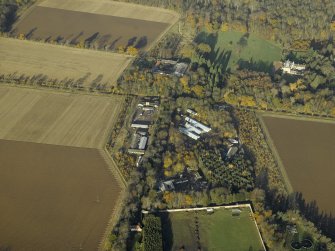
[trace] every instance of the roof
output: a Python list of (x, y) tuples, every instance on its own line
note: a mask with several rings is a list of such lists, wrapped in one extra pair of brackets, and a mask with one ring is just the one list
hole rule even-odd
[(128, 152), (134, 154), (142, 155), (146, 152), (144, 150), (138, 149), (128, 149)]
[(137, 128), (145, 128), (143, 129), (149, 128), (149, 125), (148, 124), (134, 123), (130, 125), (132, 126), (130, 127)]
[(143, 150), (146, 148), (148, 137), (144, 136), (143, 135), (140, 139), (139, 145), (138, 149)]
[(233, 156), (237, 153), (238, 149), (239, 148), (235, 146), (231, 146), (233, 147), (230, 147), (227, 153), (227, 157), (229, 158)]
[(193, 139), (197, 140), (201, 137), (200, 136), (192, 132), (188, 129), (183, 127), (179, 127), (179, 131)]
[(185, 120), (192, 124), (194, 126), (199, 128), (205, 132), (209, 132), (211, 129), (211, 128), (201, 123), (196, 120), (193, 119), (189, 117), (186, 117)]

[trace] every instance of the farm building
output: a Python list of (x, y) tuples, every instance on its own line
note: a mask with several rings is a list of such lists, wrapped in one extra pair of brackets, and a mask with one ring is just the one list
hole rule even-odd
[(147, 145), (148, 139), (148, 131), (143, 129), (137, 129), (133, 135), (132, 138), (130, 148), (130, 150), (138, 149), (139, 150), (145, 150)]
[(197, 140), (199, 139), (201, 134), (206, 133), (208, 133), (211, 129), (211, 128), (189, 117), (185, 117), (185, 121), (184, 125), (179, 127), (179, 131), (182, 133), (195, 140)]
[(211, 128), (199, 122), (198, 121), (188, 117), (186, 117), (185, 120), (190, 123), (193, 127), (200, 128), (198, 129), (202, 130), (202, 133), (208, 133), (211, 129)]

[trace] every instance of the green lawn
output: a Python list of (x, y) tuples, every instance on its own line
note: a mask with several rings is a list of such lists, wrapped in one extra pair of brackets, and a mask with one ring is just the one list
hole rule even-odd
[[(223, 64), (228, 69), (235, 70), (240, 65), (245, 66), (243, 67), (261, 71), (269, 71), (272, 66), (272, 61), (279, 61), (281, 58), (282, 49), (277, 45), (272, 42), (260, 38), (252, 34), (247, 35), (243, 33), (232, 31), (225, 32), (221, 32), (210, 34), (204, 32), (200, 33), (196, 39), (196, 43), (203, 42), (207, 43), (213, 48), (210, 57), (214, 62)], [(239, 42), (243, 36), (246, 36), (244, 41), (248, 41), (243, 45), (239, 44)]]
[(195, 221), (196, 217), (198, 217), (199, 234), (201, 250), (206, 251), (256, 251), (263, 250), (262, 244), (258, 234), (256, 226), (251, 218), (249, 209), (244, 208), (240, 216), (232, 216), (231, 210), (225, 209), (217, 209), (214, 213), (210, 215), (203, 211), (193, 212), (183, 212), (169, 213), (167, 218), (169, 218), (171, 222), (164, 225), (169, 230), (163, 229), (163, 239), (168, 239), (172, 244), (165, 245), (165, 250), (178, 250), (184, 246), (185, 250), (197, 250), (198, 245), (197, 240)]

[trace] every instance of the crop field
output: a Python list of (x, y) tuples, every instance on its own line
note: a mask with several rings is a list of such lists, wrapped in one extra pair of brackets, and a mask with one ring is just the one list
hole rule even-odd
[(89, 87), (93, 81), (98, 81), (101, 85), (112, 86), (130, 62), (131, 58), (120, 54), (89, 50), (79, 49), (65, 46), (61, 46), (49, 44), (5, 38), (0, 38), (0, 74), (15, 74), (19, 76), (23, 74), (30, 77), (42, 74), (52, 79), (62, 80), (71, 79), (78, 81), (80, 78), (83, 86)]
[(304, 198), (309, 202), (316, 200), (318, 207), (322, 211), (335, 213), (335, 206), (333, 185), (335, 178), (334, 166), (335, 160), (334, 150), (335, 140), (335, 122), (308, 119), (304, 120), (297, 118), (279, 117), (268, 115), (263, 115), (262, 119), (265, 125), (269, 141), (277, 158), (281, 161), (283, 168), (286, 173), (288, 180), (294, 191), (301, 192)]
[(97, 250), (116, 207), (120, 204), (121, 187), (115, 177), (108, 169), (109, 165), (104, 159), (100, 150), (96, 149), (61, 146), (14, 141), (0, 140), (0, 250), (24, 250), (28, 251), (39, 250)]
[(103, 97), (62, 93), (45, 92), (34, 90), (28, 90), (16, 88), (0, 87), (0, 128), (0, 138), (4, 139), (61, 145), (94, 148), (100, 148), (104, 146), (107, 137), (123, 104), (123, 97)]
[(115, 49), (121, 46), (134, 46), (139, 49), (147, 48), (167, 30), (178, 18), (174, 12), (161, 9), (131, 4), (112, 2), (114, 1), (78, 0), (71, 1), (63, 0), (47, 0), (37, 6), (21, 20), (16, 24), (12, 34), (16, 35), (23, 34), (29, 39), (65, 42), (72, 44), (77, 44), (81, 42), (94, 42), (95, 48), (106, 49)]
[[(210, 55), (211, 59), (216, 62), (224, 65), (226, 69), (230, 68), (231, 70), (235, 70), (240, 67), (259, 71), (268, 72), (272, 70), (272, 63), (275, 61), (280, 61), (282, 49), (277, 45), (272, 42), (263, 39), (251, 34), (247, 35), (243, 33), (234, 31), (228, 31), (226, 32), (219, 32), (216, 34), (208, 34), (204, 32), (199, 35), (196, 39), (199, 42), (203, 42), (207, 43), (212, 47), (212, 51)], [(247, 42), (242, 43), (239, 41), (243, 40)]]
[(123, 97), (104, 97), (63, 93), (64, 94), (32, 90), (28, 90), (16, 88), (0, 87), (0, 138), (2, 139), (61, 145), (92, 148), (101, 148), (105, 145), (108, 134), (113, 126), (120, 109), (122, 108), (123, 101)]
[(218, 250), (223, 251), (249, 250), (260, 251), (264, 251), (263, 245), (249, 208), (243, 208), (242, 213), (238, 216), (232, 216), (232, 212), (231, 209), (215, 209), (213, 214), (209, 214), (205, 211), (189, 212), (184, 212), (162, 213), (163, 234), (164, 250), (179, 250), (183, 247), (187, 250), (198, 250), (198, 238), (196, 232), (196, 220), (198, 224), (199, 241), (201, 250), (210, 251)]

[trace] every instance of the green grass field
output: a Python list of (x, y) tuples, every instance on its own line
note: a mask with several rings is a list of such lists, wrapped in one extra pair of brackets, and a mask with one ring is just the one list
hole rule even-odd
[(201, 250), (206, 251), (255, 251), (264, 250), (258, 234), (258, 231), (251, 217), (249, 209), (244, 208), (240, 216), (232, 216), (231, 210), (225, 209), (218, 209), (211, 215), (204, 211), (192, 212), (184, 212), (166, 213), (162, 222), (163, 224), (163, 240), (165, 240), (165, 250), (178, 250), (183, 247), (187, 250), (197, 250), (198, 244), (196, 230), (196, 217), (198, 217), (199, 241)]
[[(204, 32), (200, 33), (196, 39), (197, 43), (203, 42), (208, 44), (213, 48), (210, 57), (214, 62), (223, 64), (226, 69), (236, 70), (239, 66), (256, 70), (268, 72), (272, 66), (272, 61), (279, 61), (281, 58), (282, 49), (277, 45), (272, 42), (260, 38), (252, 34), (247, 35), (240, 32), (229, 31), (225, 32), (221, 32), (210, 34)], [(245, 44), (239, 42), (244, 35), (245, 37)]]

